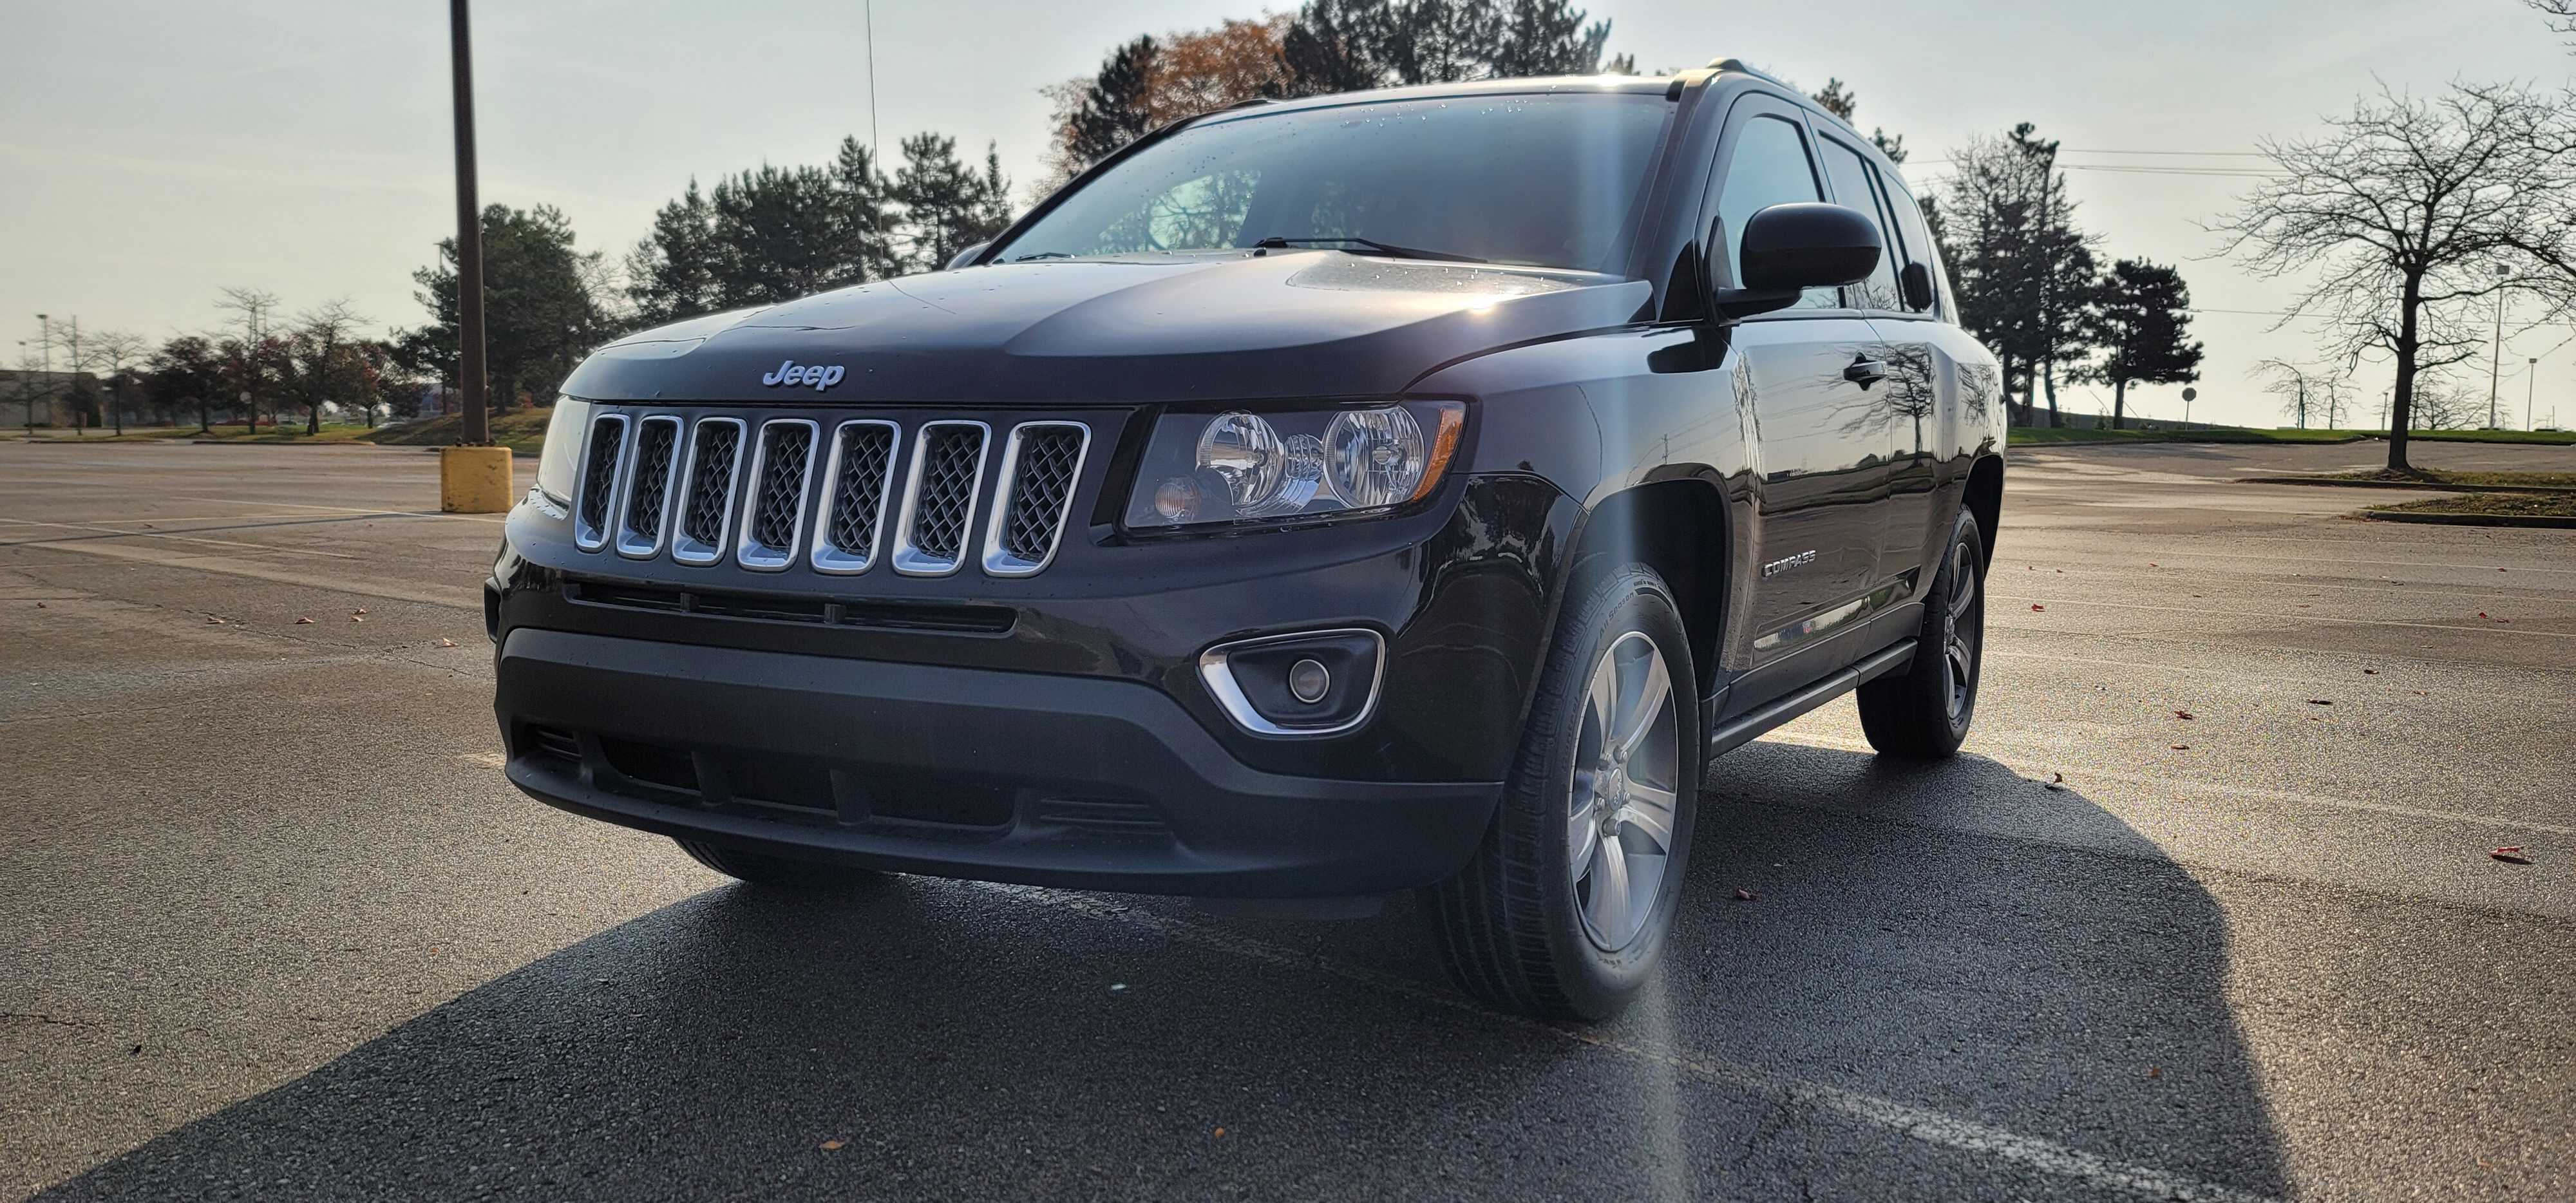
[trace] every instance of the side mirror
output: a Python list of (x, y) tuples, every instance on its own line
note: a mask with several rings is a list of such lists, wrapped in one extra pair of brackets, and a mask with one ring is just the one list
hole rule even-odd
[(969, 265), (991, 245), (991, 241), (987, 240), (964, 247), (947, 262), (945, 270), (955, 270)]
[(1921, 263), (1908, 263), (1902, 271), (1899, 278), (1904, 302), (1910, 310), (1927, 311), (1933, 307), (1936, 298), (1928, 267)]
[(1731, 319), (1793, 306), (1802, 290), (1855, 284), (1870, 277), (1885, 250), (1876, 222), (1855, 209), (1829, 204), (1808, 202), (1777, 205), (1758, 210), (1747, 222), (1736, 267), (1739, 288), (1716, 290), (1712, 298), (1716, 311)]

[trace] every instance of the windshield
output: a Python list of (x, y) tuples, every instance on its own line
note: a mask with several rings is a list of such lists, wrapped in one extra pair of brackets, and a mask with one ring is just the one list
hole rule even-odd
[(1496, 95), (1379, 102), (1218, 118), (1177, 132), (1088, 183), (1001, 250), (998, 260), (1252, 248), (1268, 239), (1368, 253), (1430, 252), (1433, 257), (1588, 271), (1617, 271), (1610, 258), (1628, 227), (1670, 106), (1654, 95), (1591, 93), (1570, 95)]

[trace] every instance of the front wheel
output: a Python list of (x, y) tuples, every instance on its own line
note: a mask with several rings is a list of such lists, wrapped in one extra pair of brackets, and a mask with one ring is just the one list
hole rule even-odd
[(1441, 958), (1456, 984), (1495, 1006), (1539, 1017), (1603, 1021), (1621, 1012), (1659, 965), (1685, 871), (1702, 756), (1696, 688), (1686, 634), (1668, 588), (1650, 568), (1632, 564), (1604, 576), (1581, 598), (1570, 598), (1504, 798), (1477, 853), (1455, 877), (1423, 891)]
[(1963, 507), (1925, 603), (1925, 615), (1912, 664), (1906, 674), (1881, 677), (1860, 687), (1857, 701), (1864, 732), (1872, 747), (1882, 754), (1929, 758), (1953, 756), (1963, 742), (1973, 719), (1981, 670), (1983, 626), (1984, 539), (1974, 515)]

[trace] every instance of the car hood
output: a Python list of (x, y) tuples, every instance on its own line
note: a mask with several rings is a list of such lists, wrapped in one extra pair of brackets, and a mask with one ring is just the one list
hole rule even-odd
[[(1651, 292), (1647, 283), (1585, 274), (1536, 272), (1317, 251), (1194, 257), (1051, 261), (978, 267), (874, 282), (767, 308), (697, 318), (627, 337), (592, 354), (564, 383), (567, 395), (599, 401), (770, 401), (1093, 404), (1395, 394), (1433, 368), (1492, 349), (1633, 321)], [(784, 368), (808, 366), (827, 384), (776, 384)]]

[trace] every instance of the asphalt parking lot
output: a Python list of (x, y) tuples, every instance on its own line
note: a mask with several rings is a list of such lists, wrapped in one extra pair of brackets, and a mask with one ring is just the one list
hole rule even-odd
[[(521, 797), (501, 779), (478, 597), (499, 519), (435, 515), (435, 459), (411, 450), (0, 443), (0, 764), (0, 1196), (11, 1198), (915, 1198), (2570, 1199), (2576, 1180), (2576, 532), (2378, 524), (2341, 516), (2390, 494), (2228, 483), (2241, 475), (2373, 465), (2379, 447), (2137, 447), (2016, 453), (1993, 580), (1989, 669), (1970, 754), (1932, 767), (1877, 764), (1844, 701), (1713, 766), (1671, 972), (1639, 1011), (1607, 1029), (1553, 1028), (1486, 1014), (1441, 983), (1404, 898), (1373, 919), (1325, 923), (1219, 918), (1183, 902), (900, 878), (850, 897), (784, 897), (731, 885), (652, 838), (572, 818)], [(2419, 444), (2427, 466), (2576, 470), (2576, 449)]]

